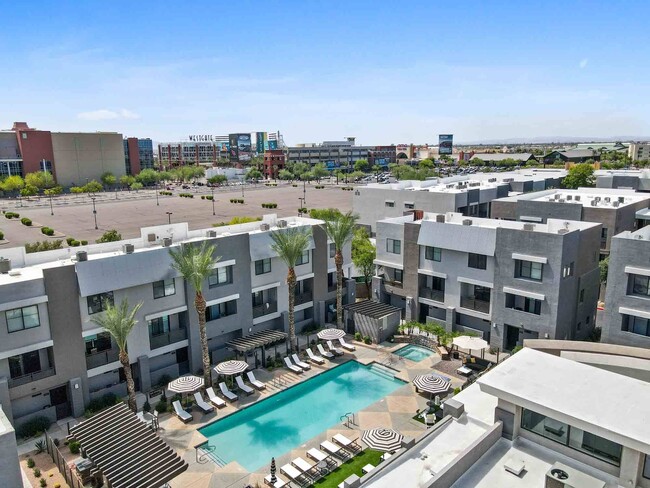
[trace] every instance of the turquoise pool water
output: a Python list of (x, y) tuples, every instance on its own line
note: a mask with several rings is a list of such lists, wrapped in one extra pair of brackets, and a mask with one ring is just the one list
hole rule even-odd
[(354, 361), (349, 361), (233, 414), (198, 430), (208, 439), (207, 443), (214, 448), (214, 453), (225, 463), (236, 461), (249, 471), (255, 471), (270, 462), (271, 458), (281, 456), (336, 424), (341, 422), (340, 417), (346, 413), (359, 411), (406, 384), (394, 378), (392, 371), (373, 364), (366, 366)]
[(416, 362), (421, 361), (428, 357), (432, 356), (434, 353), (431, 349), (413, 344), (410, 344), (397, 350), (394, 354)]

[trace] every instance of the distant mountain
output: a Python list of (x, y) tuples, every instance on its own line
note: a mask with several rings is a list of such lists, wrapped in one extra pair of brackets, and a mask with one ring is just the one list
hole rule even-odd
[(517, 145), (526, 144), (550, 144), (554, 143), (563, 144), (577, 143), (600, 142), (616, 142), (649, 141), (650, 137), (646, 136), (622, 136), (600, 137), (579, 137), (557, 136), (538, 136), (540, 137), (522, 138), (515, 138), (493, 139), (469, 141), (458, 141), (455, 145), (509, 145), (513, 144)]

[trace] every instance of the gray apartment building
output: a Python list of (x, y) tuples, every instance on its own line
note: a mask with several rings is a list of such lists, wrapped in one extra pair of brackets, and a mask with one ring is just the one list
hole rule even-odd
[(632, 189), (641, 192), (650, 192), (650, 170), (645, 169), (639, 170), (598, 170), (595, 172), (596, 178), (596, 187), (601, 188)]
[(553, 190), (506, 197), (492, 202), (490, 216), (497, 219), (514, 220), (535, 223), (544, 223), (550, 218), (574, 221), (596, 222), (602, 224), (600, 243), (601, 258), (606, 257), (610, 252), (611, 241), (613, 236), (627, 230), (632, 231), (638, 227), (637, 212), (647, 209), (650, 203), (650, 196), (633, 190), (597, 188), (580, 188), (576, 190)]
[(588, 337), (594, 326), (599, 287), (598, 257), (601, 224), (551, 219), (544, 223), (529, 223), (467, 217), (457, 213), (427, 214), (416, 211), (413, 215), (382, 220), (377, 223), (377, 271), (373, 281), (373, 295), (377, 300), (403, 308), (405, 319), (423, 322), (434, 321), (444, 325), (446, 329), (471, 332), (483, 337), (494, 347), (510, 350), (530, 338), (581, 339)]
[(631, 346), (650, 348), (650, 227), (645, 227), (634, 232), (627, 231), (617, 235), (612, 240), (612, 247), (610, 256), (605, 301), (604, 322), (602, 328), (602, 342)]
[[(142, 228), (140, 238), (84, 247), (75, 255), (68, 249), (28, 254), (20, 247), (3, 251), (3, 257), (11, 260), (11, 269), (0, 275), (0, 404), (11, 421), (17, 426), (34, 416), (43, 415), (55, 420), (82, 414), (88, 402), (109, 392), (126, 395), (125, 377), (118, 361), (118, 350), (109, 334), (91, 320), (103, 311), (106, 300), (118, 303), (127, 298), (130, 304), (143, 303), (136, 317), (138, 322), (128, 340), (128, 350), (138, 391), (147, 392), (165, 376), (174, 377), (199, 370), (202, 364), (193, 290), (171, 266), (170, 249), (185, 243), (199, 243), (206, 240), (216, 245), (217, 262), (203, 289), (207, 305), (207, 327), (212, 364), (233, 355), (227, 342), (267, 329), (288, 331), (288, 289), (286, 283), (287, 267), (271, 249), (270, 231), (299, 226), (313, 229), (310, 245), (297, 266), (296, 331), (314, 323), (323, 324), (332, 319), (335, 311), (335, 268), (333, 252), (319, 221), (305, 218), (277, 219), (275, 215), (267, 215), (262, 222), (191, 231), (185, 223)], [(344, 302), (354, 301), (354, 280), (345, 280)], [(350, 245), (344, 249), (346, 277), (350, 268)], [(254, 367), (260, 364), (260, 358), (255, 354), (247, 358)]]

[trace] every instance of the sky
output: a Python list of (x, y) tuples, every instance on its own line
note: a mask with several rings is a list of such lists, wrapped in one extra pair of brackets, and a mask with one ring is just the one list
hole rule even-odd
[(358, 144), (435, 143), (439, 133), (453, 133), (456, 141), (567, 136), (583, 137), (650, 136), (650, 28), (650, 1), (449, 1), (239, 1), (152, 2), (36, 1), (3, 4), (0, 34), (0, 128), (8, 129), (14, 121), (25, 121), (32, 127), (55, 131), (119, 131), (126, 136), (149, 137), (159, 142), (183, 141), (189, 135), (280, 130), (287, 144), (336, 140), (356, 135)]

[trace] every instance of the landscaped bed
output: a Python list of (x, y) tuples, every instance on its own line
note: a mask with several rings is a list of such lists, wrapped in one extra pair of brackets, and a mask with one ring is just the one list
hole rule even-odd
[(339, 484), (352, 475), (355, 474), (360, 477), (363, 475), (362, 469), (365, 465), (369, 464), (377, 466), (381, 460), (382, 452), (373, 450), (367, 449), (339, 466), (339, 467), (317, 482), (313, 486), (316, 488), (337, 488)]

